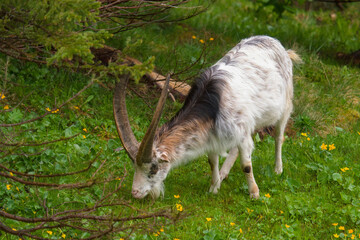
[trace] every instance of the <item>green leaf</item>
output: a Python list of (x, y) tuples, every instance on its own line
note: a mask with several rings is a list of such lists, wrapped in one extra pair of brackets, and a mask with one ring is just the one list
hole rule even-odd
[(342, 183), (342, 178), (341, 174), (337, 173), (333, 173), (332, 178), (333, 180), (340, 183), (341, 181)]
[(21, 111), (19, 109), (15, 109), (9, 113), (9, 121), (12, 123), (21, 122), (19, 121), (23, 119), (23, 115)]

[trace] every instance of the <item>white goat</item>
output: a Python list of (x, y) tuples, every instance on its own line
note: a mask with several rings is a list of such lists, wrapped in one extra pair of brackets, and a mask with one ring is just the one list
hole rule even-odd
[[(293, 94), (292, 69), (292, 59), (296, 61), (300, 59), (295, 52), (290, 50), (286, 51), (277, 39), (265, 36), (255, 36), (243, 40), (214, 65), (203, 72), (194, 84), (181, 110), (167, 123), (157, 130), (158, 122), (166, 99), (167, 87), (164, 88), (151, 124), (140, 146), (132, 133), (126, 111), (125, 100), (126, 80), (117, 84), (114, 97), (114, 113), (120, 138), (134, 164), (135, 168), (132, 190), (133, 198), (143, 198), (149, 193), (154, 197), (158, 197), (163, 191), (163, 182), (171, 168), (207, 153), (212, 172), (212, 180), (210, 192), (217, 193), (223, 180), (228, 175), (240, 151), (241, 165), (247, 180), (250, 197), (259, 198), (259, 189), (254, 179), (251, 158), (254, 145), (252, 138), (253, 131), (267, 126), (274, 125), (276, 130), (275, 145), (276, 151), (275, 172), (279, 174), (283, 171), (282, 165), (281, 150), (285, 127), (293, 108), (292, 102)], [(228, 152), (227, 157), (219, 172), (219, 163), (218, 156)]]

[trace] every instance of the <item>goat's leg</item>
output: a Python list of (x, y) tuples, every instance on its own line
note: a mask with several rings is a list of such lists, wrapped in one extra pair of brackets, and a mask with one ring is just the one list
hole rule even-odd
[(281, 174), (283, 172), (282, 159), (282, 145), (285, 139), (284, 140), (284, 135), (285, 129), (288, 119), (289, 119), (292, 107), (290, 107), (288, 111), (285, 112), (283, 117), (279, 121), (276, 125), (275, 128), (275, 171), (277, 174)]
[(248, 186), (249, 193), (251, 198), (259, 199), (259, 189), (256, 183), (253, 173), (252, 163), (251, 160), (251, 156), (254, 144), (251, 135), (245, 137), (242, 143), (239, 147), (241, 162), (242, 169), (245, 175)]
[(228, 177), (228, 175), (236, 160), (238, 156), (238, 148), (234, 147), (236, 148), (234, 148), (230, 150), (228, 155), (221, 168), (220, 173), (220, 182), (221, 182)]
[(219, 170), (219, 156), (216, 154), (211, 153), (211, 154), (208, 155), (208, 160), (211, 168), (212, 174), (211, 186), (209, 192), (211, 192), (215, 194), (217, 193), (219, 189), (221, 184)]

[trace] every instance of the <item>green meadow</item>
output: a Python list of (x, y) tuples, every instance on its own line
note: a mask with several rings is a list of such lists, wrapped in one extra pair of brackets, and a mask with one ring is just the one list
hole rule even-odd
[[(0, 123), (16, 123), (37, 117), (49, 111), (55, 111), (38, 121), (14, 127), (0, 127), (0, 136), (11, 136), (14, 142), (44, 142), (64, 138), (72, 139), (39, 146), (26, 146), (9, 156), (1, 156), (0, 163), (20, 172), (55, 174), (78, 171), (87, 167), (87, 162), (94, 159), (89, 172), (79, 175), (55, 178), (50, 182), (62, 184), (79, 182), (95, 175), (118, 179), (89, 188), (56, 191), (43, 187), (30, 188), (19, 182), (0, 176), (0, 209), (13, 214), (37, 218), (47, 215), (53, 208), (68, 209), (84, 206), (91, 206), (100, 198), (121, 185), (111, 198), (121, 199), (135, 208), (151, 212), (167, 209), (178, 219), (174, 222), (162, 220), (149, 229), (136, 230), (129, 236), (127, 231), (111, 234), (102, 239), (201, 239), (205, 240), (240, 239), (360, 239), (360, 68), (343, 62), (336, 58), (338, 52), (349, 53), (360, 49), (360, 3), (350, 3), (342, 12), (332, 4), (313, 5), (311, 9), (305, 11), (303, 6), (288, 5), (284, 10), (263, 1), (243, 1), (220, 0), (201, 4), (208, 4), (207, 11), (187, 20), (173, 23), (153, 24), (114, 35), (106, 44), (121, 49), (126, 49), (129, 45), (135, 44), (125, 53), (143, 62), (154, 56), (155, 70), (165, 75), (170, 72), (179, 73), (176, 78), (191, 83), (201, 70), (212, 65), (242, 39), (254, 35), (268, 35), (279, 39), (286, 48), (295, 50), (302, 57), (303, 63), (294, 65), (294, 109), (283, 146), (283, 172), (280, 176), (274, 172), (275, 140), (268, 134), (262, 140), (258, 134), (254, 134), (255, 148), (252, 157), (255, 178), (260, 189), (260, 199), (250, 200), (244, 175), (238, 160), (216, 195), (210, 193), (211, 171), (205, 156), (173, 169), (165, 181), (165, 196), (154, 201), (149, 197), (139, 200), (132, 198), (131, 191), (133, 168), (131, 161), (121, 147), (113, 118), (112, 101), (114, 84), (110, 81), (104, 83), (98, 81), (58, 111), (52, 109), (67, 100), (89, 83), (90, 78), (80, 73), (10, 59), (8, 63), (5, 55), (1, 55), (1, 79), (4, 79), (4, 67), (7, 63), (7, 81), (0, 80), (0, 86), (7, 90), (0, 102)], [(141, 141), (150, 122), (160, 91), (143, 80), (130, 86), (138, 92), (129, 92), (127, 98), (128, 112), (135, 136)], [(89, 237), (88, 233), (73, 229), (66, 231), (55, 227), (50, 230), (40, 230), (42, 237), (48, 239), (79, 239)], [(173, 101), (169, 98), (161, 122), (167, 122), (181, 107), (183, 102)], [(131, 210), (119, 207), (98, 209), (94, 214), (109, 214), (114, 216), (131, 215)], [(26, 228), (32, 224), (0, 217), (0, 221), (16, 230)], [(20, 238), (8, 233), (1, 233), (0, 240)], [(188, 10), (178, 8), (170, 14), (179, 15)], [(39, 199), (46, 199), (47, 209), (43, 205)], [(190, 7), (199, 4), (190, 2)]]

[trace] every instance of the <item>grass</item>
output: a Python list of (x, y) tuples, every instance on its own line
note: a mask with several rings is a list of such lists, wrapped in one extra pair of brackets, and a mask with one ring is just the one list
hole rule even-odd
[[(73, 171), (83, 167), (84, 161), (92, 158), (101, 150), (101, 158), (109, 159), (103, 169), (111, 169), (121, 177), (124, 163), (130, 173), (116, 197), (128, 200), (137, 207), (148, 210), (171, 208), (177, 214), (177, 203), (182, 205), (184, 218), (173, 225), (164, 225), (145, 233), (136, 233), (132, 239), (337, 239), (360, 239), (360, 161), (360, 108), (359, 101), (360, 95), (359, 68), (340, 64), (333, 59), (337, 51), (350, 52), (360, 48), (360, 43), (357, 38), (359, 26), (359, 3), (352, 4), (342, 13), (336, 11), (336, 18), (330, 16), (334, 10), (322, 10), (307, 12), (298, 9), (293, 13), (285, 12), (281, 19), (268, 7), (263, 8), (254, 2), (221, 0), (212, 4), (206, 13), (182, 23), (148, 26), (115, 36), (109, 43), (116, 47), (124, 48), (133, 39), (142, 39), (142, 44), (126, 53), (144, 62), (149, 56), (155, 56), (157, 69), (162, 72), (177, 71), (198, 58), (206, 45), (206, 53), (192, 69), (178, 77), (186, 78), (199, 72), (201, 68), (211, 65), (243, 38), (256, 34), (276, 36), (287, 48), (294, 48), (303, 57), (304, 64), (295, 66), (295, 109), (292, 116), (293, 134), (287, 137), (283, 147), (284, 172), (279, 176), (274, 173), (274, 140), (268, 135), (262, 142), (255, 137), (256, 147), (252, 155), (255, 179), (260, 187), (260, 200), (249, 199), (245, 178), (237, 161), (217, 195), (208, 193), (211, 176), (209, 167), (205, 156), (172, 171), (165, 182), (165, 197), (154, 202), (149, 199), (135, 200), (131, 197), (132, 169), (129, 158), (123, 153), (113, 151), (120, 145), (112, 117), (112, 91), (97, 83), (64, 109), (43, 119), (40, 123), (26, 125), (25, 130), (37, 128), (36, 134), (28, 133), (18, 136), (16, 140), (48, 140), (79, 133), (80, 135), (67, 144), (54, 144), (38, 157), (15, 156), (8, 160), (20, 171), (32, 172), (39, 169), (45, 173), (57, 173)], [(14, 111), (0, 114), (0, 122), (18, 121), (36, 116), (66, 99), (86, 85), (89, 79), (81, 75), (30, 64), (24, 64), (11, 60), (9, 78), (18, 85), (7, 85), (6, 98), (0, 101), (0, 109), (8, 105), (13, 108), (18, 100), (32, 92)], [(10, 212), (39, 216), (43, 214), (34, 194), (28, 191), (21, 185), (0, 178), (0, 189), (1, 207)], [(145, 103), (134, 94), (128, 97), (129, 114), (136, 137), (142, 139), (152, 113)], [(60, 199), (90, 204), (101, 195), (102, 189), (96, 188), (89, 192), (64, 191)], [(141, 83), (136, 86), (152, 105), (156, 102), (154, 90)], [(55, 205), (59, 204), (59, 196), (40, 187), (38, 196), (47, 198), (49, 203)], [(168, 102), (163, 122), (170, 118), (181, 104)], [(79, 180), (70, 177), (58, 180), (65, 182)], [(31, 147), (24, 149), (34, 153), (39, 150)], [(17, 239), (3, 234), (0, 239)], [(15, 228), (22, 228), (14, 222), (7, 222)], [(53, 238), (60, 236), (60, 232), (55, 229)], [(74, 231), (67, 236), (77, 238)], [(118, 214), (120, 209), (112, 209), (114, 214)], [(111, 182), (109, 189), (117, 184)], [(116, 235), (113, 240), (124, 236)], [(332, 143), (335, 149), (330, 150)]]

